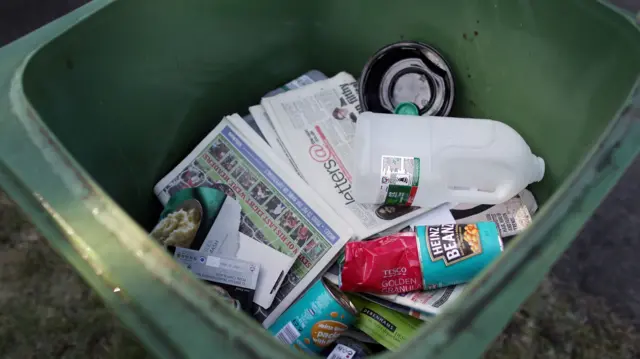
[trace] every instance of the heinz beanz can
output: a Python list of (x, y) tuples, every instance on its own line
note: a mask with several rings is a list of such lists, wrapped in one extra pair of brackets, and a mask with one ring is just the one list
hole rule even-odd
[(430, 226), (416, 226), (415, 230), (418, 241), (420, 262), (423, 275), (423, 283), (426, 290), (468, 282), (502, 253), (504, 248), (496, 224), (492, 222), (479, 222), (470, 224), (453, 224)]
[(354, 323), (358, 315), (358, 311), (348, 298), (333, 284), (323, 278), (314, 283), (306, 293), (284, 312), (268, 330), (280, 341), (301, 351), (319, 353), (331, 344)]

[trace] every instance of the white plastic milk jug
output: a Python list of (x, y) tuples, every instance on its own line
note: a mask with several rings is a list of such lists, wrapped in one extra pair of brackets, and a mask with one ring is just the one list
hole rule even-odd
[(543, 177), (545, 168), (543, 159), (532, 154), (528, 145), (517, 132), (507, 125), (493, 120), (383, 114), (364, 112), (358, 119), (354, 143), (354, 175), (353, 180), (354, 198), (357, 202), (364, 203), (433, 206), (446, 202), (477, 204), (497, 204), (507, 201), (531, 183), (540, 181)]

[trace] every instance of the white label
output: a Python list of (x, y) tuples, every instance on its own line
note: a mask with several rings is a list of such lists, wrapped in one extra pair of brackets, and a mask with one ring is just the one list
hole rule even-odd
[(381, 184), (394, 185), (399, 185), (412, 186), (414, 182), (414, 176), (420, 173), (416, 173), (415, 162), (415, 157), (387, 156), (382, 156), (381, 161)]
[(355, 350), (346, 346), (342, 344), (338, 344), (333, 350), (327, 358), (328, 359), (350, 359), (354, 357), (356, 352)]
[[(392, 156), (381, 156), (380, 183), (380, 190), (378, 194), (377, 203), (383, 203), (393, 205), (411, 205), (413, 200), (410, 188), (418, 186), (420, 175), (420, 159), (414, 157)], [(388, 202), (389, 198), (393, 198)]]
[(212, 267), (219, 267), (221, 263), (221, 261), (219, 257), (208, 256), (206, 261), (206, 265)]
[(300, 334), (293, 324), (289, 322), (276, 334), (276, 338), (283, 343), (289, 345), (293, 344), (300, 336)]

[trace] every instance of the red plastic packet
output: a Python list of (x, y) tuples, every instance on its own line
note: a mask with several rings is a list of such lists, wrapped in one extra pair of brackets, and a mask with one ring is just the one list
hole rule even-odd
[(395, 294), (423, 290), (423, 279), (420, 262), (416, 234), (412, 232), (403, 232), (380, 238), (375, 240), (358, 242), (351, 242), (346, 244), (344, 265), (341, 271), (341, 289), (345, 291), (377, 293), (382, 294)]

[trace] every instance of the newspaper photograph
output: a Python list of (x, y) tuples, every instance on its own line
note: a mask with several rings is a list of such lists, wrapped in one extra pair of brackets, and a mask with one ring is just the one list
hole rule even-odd
[(362, 110), (360, 105), (356, 79), (348, 73), (342, 72), (331, 78), (268, 98), (263, 98), (261, 103), (280, 140), (307, 182), (351, 225), (358, 239), (362, 239), (408, 220), (428, 211), (422, 208), (369, 205), (358, 204), (352, 196), (352, 144), (358, 117)]
[[(276, 165), (281, 161), (274, 161), (275, 156), (267, 146), (256, 151), (239, 129), (225, 118), (185, 159), (155, 186), (154, 191), (164, 205), (174, 193), (182, 189), (202, 186), (216, 188), (223, 191), (229, 196), (238, 200), (242, 209), (240, 232), (281, 252), (296, 259), (270, 308), (262, 308), (256, 305), (252, 314), (267, 327), (294, 301), (331, 261), (350, 238), (351, 233), (345, 223), (340, 220), (291, 169)], [(238, 121), (243, 121), (239, 116), (233, 115)]]

